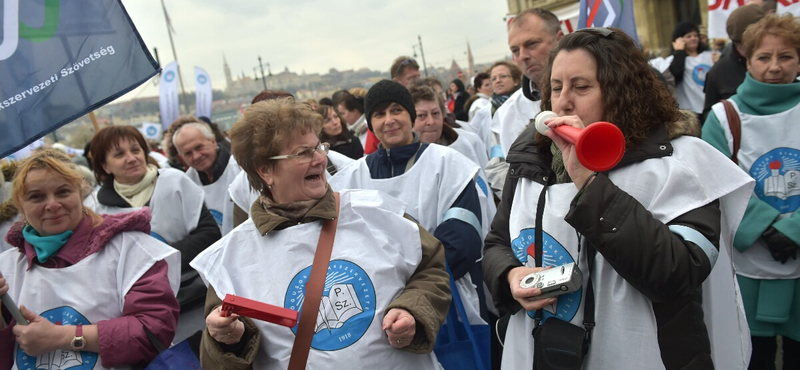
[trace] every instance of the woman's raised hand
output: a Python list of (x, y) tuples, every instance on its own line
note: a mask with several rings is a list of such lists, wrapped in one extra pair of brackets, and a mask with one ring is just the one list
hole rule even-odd
[(673, 49), (677, 51), (680, 50), (684, 50), (685, 48), (685, 40), (683, 37), (679, 37), (674, 41), (672, 43)]
[(221, 306), (211, 311), (211, 312), (206, 318), (206, 326), (209, 333), (216, 341), (225, 344), (234, 344), (239, 342), (244, 334), (245, 328), (244, 323), (238, 320), (239, 316), (235, 314), (225, 317), (221, 316)]
[(576, 152), (575, 145), (568, 142), (552, 130), (554, 128), (563, 125), (567, 125), (581, 129), (584, 129), (586, 125), (582, 121), (578, 116), (564, 116), (550, 119), (545, 122), (550, 129), (544, 135), (552, 139), (562, 153), (563, 162), (570, 177), (577, 188), (581, 189), (585, 182), (594, 172), (584, 167), (579, 161)]

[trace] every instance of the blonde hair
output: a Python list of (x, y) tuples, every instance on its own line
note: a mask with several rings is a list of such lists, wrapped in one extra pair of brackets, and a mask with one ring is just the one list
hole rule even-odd
[(351, 88), (348, 92), (353, 95), (360, 98), (364, 99), (365, 98), (368, 91), (367, 89), (359, 87), (353, 87), (355, 88)]
[[(82, 202), (81, 184), (84, 180), (84, 176), (78, 171), (70, 161), (68, 156), (62, 152), (56, 149), (46, 149), (37, 152), (20, 163), (16, 170), (12, 183), (12, 200), (14, 205), (18, 210), (22, 210), (22, 197), (28, 189), (26, 181), (28, 175), (31, 171), (41, 169), (49, 171), (65, 180), (69, 184), (74, 186)], [(103, 221), (102, 217), (84, 206), (83, 212), (91, 217), (93, 226), (99, 226)], [(26, 217), (23, 212), (23, 219)]]

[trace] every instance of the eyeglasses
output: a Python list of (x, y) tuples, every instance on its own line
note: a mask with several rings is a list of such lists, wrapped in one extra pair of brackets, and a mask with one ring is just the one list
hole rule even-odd
[(605, 27), (594, 27), (590, 28), (586, 28), (576, 31), (577, 32), (587, 32), (597, 34), (602, 36), (606, 38), (608, 38), (614, 35), (615, 31)]
[(280, 155), (267, 158), (271, 160), (286, 159), (296, 159), (299, 164), (303, 164), (311, 162), (314, 158), (316, 152), (326, 155), (329, 151), (330, 147), (330, 143), (321, 143), (315, 148), (305, 148), (299, 151), (298, 153), (290, 155)]
[(400, 63), (395, 71), (395, 76), (398, 76), (404, 67), (414, 64), (414, 65), (418, 65), (418, 63), (412, 58), (407, 58), (409, 59), (405, 59)]
[(505, 79), (511, 77), (510, 75), (504, 74), (498, 74), (500, 75), (492, 76), (490, 81), (493, 82), (495, 82), (500, 79)]

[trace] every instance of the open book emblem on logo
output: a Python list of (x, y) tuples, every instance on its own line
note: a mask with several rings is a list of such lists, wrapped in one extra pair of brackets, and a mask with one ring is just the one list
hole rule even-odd
[[(312, 347), (319, 350), (326, 350), (330, 351), (342, 349), (354, 343), (363, 336), (375, 316), (375, 291), (373, 283), (361, 267), (349, 261), (341, 260), (332, 260), (329, 265), (320, 305), (315, 326), (315, 334), (312, 340)], [(287, 290), (284, 307), (294, 310), (301, 311), (311, 267), (309, 266), (298, 273), (293, 279)], [(292, 330), (296, 335), (297, 325)]]
[(774, 149), (758, 158), (751, 167), (749, 173), (756, 181), (755, 196), (777, 209), (782, 214), (794, 212), (800, 207), (800, 150), (782, 147)]
[[(30, 356), (22, 351), (17, 345), (16, 354), (16, 366), (21, 370), (64, 370), (69, 369), (76, 370), (93, 369), (98, 361), (98, 354), (94, 352), (67, 350), (58, 349), (38, 356)], [(91, 325), (90, 321), (73, 308), (66, 306), (62, 306), (44, 312), (40, 315), (56, 325), (75, 325), (79, 323), (85, 325)]]

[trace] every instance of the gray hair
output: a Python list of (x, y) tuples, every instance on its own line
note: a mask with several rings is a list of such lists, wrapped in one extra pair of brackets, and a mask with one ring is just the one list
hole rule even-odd
[(528, 16), (536, 16), (544, 23), (546, 28), (553, 37), (555, 37), (561, 29), (560, 23), (557, 17), (550, 11), (540, 8), (529, 8), (516, 16), (509, 26), (509, 28), (513, 26), (519, 27), (527, 21)]
[(210, 140), (215, 141), (215, 137), (209, 126), (207, 124), (200, 122), (191, 122), (185, 124), (181, 126), (173, 133), (172, 138), (172, 142), (175, 148), (178, 148), (176, 141), (177, 136), (181, 132), (186, 128), (194, 128), (198, 130), (204, 137)]

